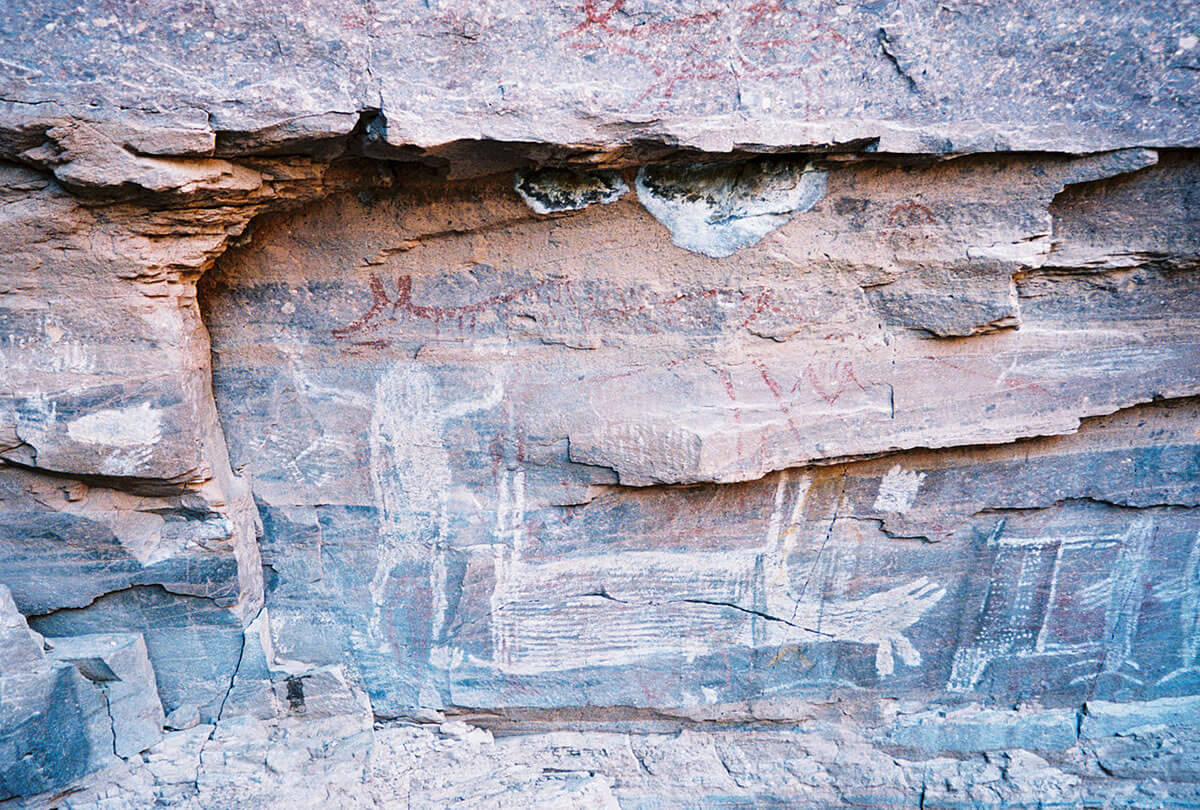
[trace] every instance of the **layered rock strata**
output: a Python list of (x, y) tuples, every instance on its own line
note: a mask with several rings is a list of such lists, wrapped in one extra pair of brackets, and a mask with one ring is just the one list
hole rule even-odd
[(848, 5), (588, 3), (580, 7), (333, 3), (277, 15), (258, 5), (169, 6), (117, 16), (94, 4), (16, 3), (4, 18), (0, 86), (0, 400), (0, 807), (196, 807), (1193, 806), (1200, 796), (1200, 222), (1200, 17), (1185, 3), (1081, 3), (1019, 10), (902, 3)]

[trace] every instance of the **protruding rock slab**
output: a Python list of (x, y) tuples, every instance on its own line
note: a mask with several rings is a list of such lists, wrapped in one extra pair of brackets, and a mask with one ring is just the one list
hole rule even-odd
[(89, 174), (116, 186), (144, 155), (198, 157), (304, 148), (351, 133), (362, 112), (375, 118), (380, 141), (397, 149), (479, 139), (620, 148), (657, 140), (721, 153), (732, 149), (851, 144), (904, 154), (994, 151), (1097, 151), (1128, 146), (1197, 144), (1196, 47), (1188, 47), (1200, 21), (1190, 5), (1161, 0), (1073, 0), (1067, 8), (1043, 2), (1019, 9), (997, 4), (970, 14), (919, 5), (651, 2), (632, 7), (617, 0), (555, 5), (489, 1), (450, 6), (403, 0), (367, 7), (344, 0), (299, 9), (280, 20), (256, 4), (199, 12), (175, 2), (136, 22), (63, 0), (10, 2), (0, 33), (8, 48), (0, 85), (4, 158), (64, 152), (51, 130), (80, 129), (125, 155), (117, 172), (92, 159)]
[(890, 740), (899, 745), (936, 754), (948, 752), (969, 753), (1018, 749), (1041, 751), (1065, 750), (1076, 744), (1078, 719), (1076, 710), (1008, 711), (971, 706), (950, 710), (933, 710), (900, 717), (890, 735)]
[(30, 630), (15, 606), (7, 588), (0, 584), (0, 695), (0, 800), (62, 788), (84, 775), (115, 762), (114, 733), (103, 694), (73, 665), (44, 658), (40, 638)]
[(22, 668), (32, 669), (40, 665), (44, 658), (42, 637), (29, 628), (25, 618), (18, 610), (8, 587), (0, 583), (0, 659), (4, 664), (3, 672), (7, 674), (19, 673)]
[(165, 719), (153, 671), (142, 635), (123, 633), (106, 633), (49, 639), (50, 649), (47, 655), (52, 659), (72, 664), (102, 691), (106, 699), (114, 737), (114, 751), (118, 756), (129, 757), (146, 750), (161, 739)]

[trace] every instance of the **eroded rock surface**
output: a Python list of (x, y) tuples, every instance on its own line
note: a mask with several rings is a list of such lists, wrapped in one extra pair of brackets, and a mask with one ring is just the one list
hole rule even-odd
[[(274, 585), (268, 603), (279, 649), (300, 660), (357, 660), (377, 713), (406, 714), (416, 707), (700, 706), (744, 701), (760, 694), (806, 695), (842, 682), (875, 689), (1028, 697), (1060, 705), (1108, 693), (1149, 698), (1171, 693), (1193, 664), (1172, 652), (1191, 643), (1189, 589), (1172, 578), (1193, 567), (1196, 544), (1194, 399), (1138, 407), (1135, 402), (1199, 394), (1194, 333), (1188, 271), (1150, 265), (1109, 274), (1013, 263), (1005, 282), (1020, 302), (1020, 327), (951, 343), (891, 325), (859, 287), (906, 275), (904, 264), (853, 265), (857, 252), (828, 255), (866, 216), (828, 200), (760, 245), (719, 263), (668, 247), (621, 247), (646, 218), (630, 199), (562, 221), (517, 220), (498, 188), (493, 210), (472, 211), (445, 234), (452, 206), (437, 194), (424, 217), (412, 215), (429, 193), (362, 205), (350, 198), (262, 228), (205, 281), (207, 315), (218, 359), (213, 378), (235, 465), (253, 478), (268, 530)], [(769, 472), (801, 462), (878, 454), (902, 446), (979, 445), (1039, 434), (1069, 434), (966, 453), (905, 453), (876, 461)], [(1047, 183), (1043, 201), (1079, 170), (1069, 163), (1012, 167), (1015, 182)], [(984, 243), (1008, 227), (1010, 244), (1021, 245), (1021, 219), (955, 230), (958, 241)], [(315, 283), (301, 252), (335, 222), (357, 224), (321, 241), (327, 269)], [(1187, 183), (1192, 166), (1174, 162), (1130, 175), (1131, 186), (1170, 170)], [(584, 267), (563, 254), (595, 241), (604, 248)], [(424, 219), (440, 228), (427, 239), (403, 224)], [(1136, 660), (1137, 633), (1151, 635), (1147, 661)], [(958, 178), (994, 168), (971, 161), (952, 172)], [(1179, 594), (1151, 609), (1148, 593)], [(474, 183), (443, 194), (484, 194)], [(781, 666), (795, 648), (805, 667)], [(876, 168), (850, 184), (876, 182)]]
[(618, 171), (588, 172), (565, 169), (544, 169), (531, 172), (519, 172), (515, 175), (514, 189), (535, 213), (547, 214), (581, 210), (592, 204), (606, 204), (614, 202), (628, 192), (629, 188)]
[(1200, 409), (1200, 11), (1172, 2), (993, 5), (585, 2), (580, 7), (400, 2), (298, 6), (168, 4), (116, 13), (95, 3), (14, 3), (0, 22), (0, 385), (0, 806), (17, 808), (578, 807), (785, 807), (1194, 806), (1200, 802)]
[(642, 205), (671, 232), (672, 240), (677, 246), (714, 258), (723, 258), (742, 248), (755, 244), (765, 235), (787, 223), (794, 215), (810, 209), (825, 195), (827, 173), (797, 160), (762, 159), (748, 162), (677, 167), (655, 166), (641, 168), (637, 177), (638, 198)]

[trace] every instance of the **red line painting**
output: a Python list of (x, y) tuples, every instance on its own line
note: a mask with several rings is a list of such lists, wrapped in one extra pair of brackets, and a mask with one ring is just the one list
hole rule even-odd
[(847, 360), (837, 360), (830, 367), (818, 368), (812, 364), (808, 365), (803, 373), (792, 386), (791, 390), (794, 394), (804, 382), (808, 383), (812, 390), (826, 402), (832, 406), (841, 396), (853, 388), (866, 392), (866, 388), (857, 378), (853, 363)]
[(367, 281), (372, 297), (372, 303), (362, 315), (344, 327), (331, 330), (333, 337), (342, 339), (378, 326), (378, 319), (390, 309), (393, 314), (400, 313), (438, 324), (445, 322), (453, 322), (460, 328), (474, 328), (477, 316), (483, 312), (524, 299), (534, 299), (541, 288), (566, 284), (564, 279), (541, 279), (528, 286), (471, 303), (457, 306), (419, 305), (412, 302), (412, 278), (408, 274), (397, 277), (397, 295), (392, 299), (388, 294), (381, 279), (372, 273)]
[(914, 201), (910, 200), (894, 206), (890, 209), (887, 220), (887, 227), (892, 228), (926, 224), (933, 224), (935, 220), (932, 211), (927, 207)]
[(885, 226), (880, 233), (896, 247), (912, 248), (932, 237), (928, 227), (936, 224), (933, 212), (926, 206), (911, 200), (892, 206), (889, 212)]
[(736, 428), (736, 457), (743, 458), (743, 441), (742, 432), (743, 424), (742, 411), (732, 377), (728, 369), (718, 366), (712, 366), (713, 370), (717, 375), (727, 396), (731, 403), (733, 417)]
[(789, 405), (781, 387), (775, 379), (770, 375), (762, 361), (753, 361), (753, 365), (757, 368), (765, 385), (776, 401), (788, 424), (790, 430), (797, 443), (803, 446), (803, 438), (795, 422)]
[(822, 112), (812, 107), (823, 87), (821, 65), (839, 50), (850, 50), (850, 41), (840, 31), (809, 12), (781, 0), (762, 0), (733, 4), (725, 8), (663, 14), (627, 9), (627, 0), (583, 0), (582, 21), (560, 34), (571, 50), (627, 57), (636, 61), (653, 77), (638, 101), (657, 100), (662, 107), (675, 95), (678, 86), (728, 79), (739, 94), (742, 79), (796, 79), (805, 88), (807, 115)]
[[(331, 329), (332, 336), (339, 340), (371, 333), (396, 320), (423, 321), (437, 325), (448, 324), (460, 330), (475, 330), (480, 315), (490, 311), (502, 316), (513, 307), (524, 308), (561, 330), (587, 334), (590, 328), (612, 329), (614, 320), (653, 334), (694, 324), (699, 328), (713, 323), (711, 310), (694, 308), (707, 302), (720, 302), (730, 311), (718, 324), (743, 329), (766, 315), (773, 315), (798, 323), (807, 321), (800, 311), (801, 302), (779, 302), (776, 292), (768, 288), (744, 290), (732, 287), (717, 287), (683, 290), (667, 296), (647, 297), (646, 291), (628, 288), (597, 291), (593, 285), (582, 292), (575, 290), (570, 278), (550, 277), (528, 281), (508, 291), (466, 304), (454, 305), (421, 305), (413, 300), (413, 277), (404, 274), (397, 277), (395, 294), (390, 294), (380, 276), (372, 274), (367, 278), (371, 301), (359, 316), (345, 326)], [(372, 341), (360, 341), (357, 345), (370, 345)]]
[(371, 274), (368, 284), (372, 297), (372, 302), (368, 309), (358, 318), (345, 327), (332, 330), (334, 338), (343, 338), (366, 329), (377, 316), (386, 311), (390, 301), (382, 282), (376, 275)]

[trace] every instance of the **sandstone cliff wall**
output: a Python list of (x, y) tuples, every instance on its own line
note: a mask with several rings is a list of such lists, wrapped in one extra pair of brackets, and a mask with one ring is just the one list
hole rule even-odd
[(1188, 3), (632, 3), (184, 3), (111, 5), (11, 2), (0, 35), (0, 573), (0, 807), (291, 807), (1196, 806), (1200, 799), (1200, 10)]

